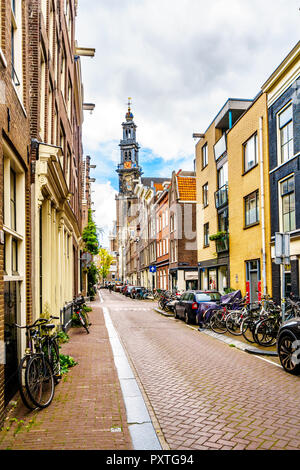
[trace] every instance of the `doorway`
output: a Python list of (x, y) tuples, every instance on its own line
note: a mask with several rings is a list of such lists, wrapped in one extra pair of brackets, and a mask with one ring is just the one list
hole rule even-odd
[(18, 323), (20, 308), (20, 282), (4, 282), (4, 317), (5, 327), (4, 332), (5, 354), (5, 364), (4, 368), (5, 384), (4, 398), (6, 406), (18, 390), (17, 376), (18, 360), (18, 351), (17, 330), (13, 323)]
[(249, 303), (253, 303), (258, 301), (260, 296), (260, 260), (252, 260), (246, 262), (246, 290)]

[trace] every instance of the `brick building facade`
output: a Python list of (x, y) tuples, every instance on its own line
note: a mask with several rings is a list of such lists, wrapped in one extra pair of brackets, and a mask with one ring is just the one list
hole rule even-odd
[(25, 333), (17, 331), (13, 323), (25, 325), (46, 312), (59, 316), (60, 309), (80, 291), (81, 283), (80, 263), (82, 244), (81, 235), (83, 226), (82, 201), (82, 164), (83, 152), (82, 143), (83, 103), (80, 55), (94, 56), (94, 50), (79, 48), (75, 40), (75, 22), (77, 11), (77, 0), (0, 0), (0, 125), (2, 131), (0, 137), (0, 368), (0, 423), (3, 418), (5, 407), (17, 390), (16, 369), (26, 345)]
[(169, 223), (170, 227), (170, 252), (169, 257), (170, 289), (175, 290), (197, 289), (198, 285), (197, 252), (196, 227), (196, 177), (194, 172), (189, 172), (180, 170), (179, 172), (173, 172), (169, 193), (170, 219)]
[(0, 359), (0, 423), (3, 417), (4, 408), (16, 390), (16, 383), (15, 372), (21, 352), (20, 344), (24, 344), (24, 336), (19, 334), (13, 325), (14, 321), (23, 324), (31, 319), (31, 274), (30, 191), (30, 89), (28, 55), (28, 19), (27, 15), (28, 1), (15, 0), (14, 2), (0, 2), (0, 107), (0, 160), (1, 164), (0, 173)]

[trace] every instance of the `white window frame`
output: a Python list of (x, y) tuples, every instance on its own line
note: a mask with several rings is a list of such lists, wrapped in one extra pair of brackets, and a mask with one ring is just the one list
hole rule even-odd
[(278, 182), (278, 192), (279, 212), (279, 226), (280, 232), (284, 232), (283, 215), (283, 207), (281, 189), (283, 183), (287, 180), (293, 177), (294, 179), (294, 192), (295, 212), (295, 227), (290, 231), (292, 231), (296, 229), (296, 208), (295, 189), (295, 177), (294, 173), (291, 173), (279, 181)]
[[(280, 116), (290, 105), (292, 108), (292, 120), (287, 122), (286, 125), (288, 125), (291, 121), (293, 127), (294, 120), (293, 107), (293, 103), (291, 99), (288, 103), (287, 103), (277, 112), (276, 117), (277, 138), (277, 161), (278, 165), (281, 165), (292, 159), (294, 155), (294, 146), (293, 147), (292, 155), (285, 161), (282, 161), (282, 152), (281, 137), (280, 120)], [(293, 134), (293, 138), (292, 141), (294, 145), (294, 134), (293, 132)]]

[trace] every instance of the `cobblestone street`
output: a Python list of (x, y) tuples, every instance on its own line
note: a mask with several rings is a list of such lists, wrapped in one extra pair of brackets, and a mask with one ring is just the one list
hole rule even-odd
[(275, 365), (231, 347), (213, 338), (187, 327), (182, 321), (164, 317), (154, 312), (147, 302), (131, 301), (116, 293), (111, 294), (101, 291), (106, 305), (139, 376), (170, 449), (300, 449), (300, 412), (299, 377), (291, 376)]
[(129, 362), (134, 370), (163, 450), (237, 450), (248, 449), (295, 450), (300, 448), (300, 417), (299, 377), (293, 377), (274, 364), (248, 354), (186, 326), (184, 322), (165, 317), (155, 312), (153, 302), (130, 300), (119, 294), (101, 290), (100, 301), (93, 303), (91, 335), (86, 335), (83, 329), (73, 328), (70, 332), (71, 341), (63, 346), (63, 353), (72, 355), (78, 363), (67, 375), (57, 387), (54, 399), (50, 407), (44, 410), (29, 412), (20, 401), (10, 413), (0, 434), (0, 449), (27, 450), (41, 449), (70, 450), (129, 450), (133, 448), (126, 417), (126, 409), (102, 311), (107, 311), (128, 354)]

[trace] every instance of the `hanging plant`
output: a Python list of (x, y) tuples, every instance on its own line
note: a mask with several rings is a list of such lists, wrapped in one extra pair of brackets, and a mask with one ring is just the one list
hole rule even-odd
[(217, 233), (210, 236), (209, 235), (209, 239), (213, 241), (223, 239), (228, 235), (226, 231), (221, 231), (217, 232)]

